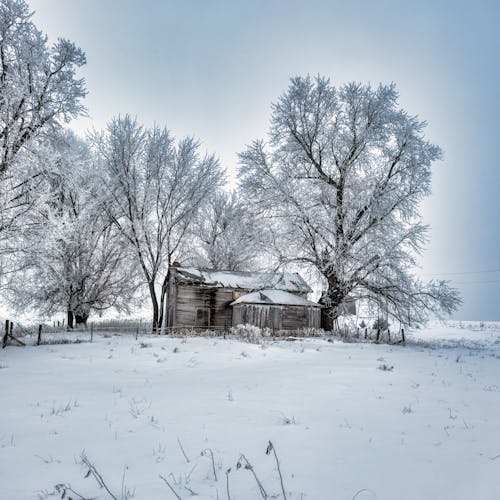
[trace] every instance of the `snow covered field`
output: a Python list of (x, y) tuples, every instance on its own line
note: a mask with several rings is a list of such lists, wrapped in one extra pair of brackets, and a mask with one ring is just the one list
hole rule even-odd
[[(279, 476), (273, 454), (265, 455), (269, 439), (276, 447), (288, 499), (335, 500), (499, 499), (500, 491), (500, 324), (452, 323), (414, 332), (407, 347), (369, 344), (352, 344), (315, 339), (257, 345), (231, 340), (195, 338), (95, 337), (94, 343), (17, 348), (12, 346), (0, 352), (0, 499), (11, 500), (62, 498), (55, 486), (64, 482), (85, 498), (111, 498), (80, 463), (83, 451), (117, 498), (154, 499), (177, 498), (160, 476), (164, 476), (183, 500), (197, 493), (196, 499), (227, 499), (226, 470), (231, 500), (262, 498), (251, 470), (235, 467), (242, 452), (249, 459), (269, 498), (282, 498)], [(212, 469), (213, 452), (217, 481)]]

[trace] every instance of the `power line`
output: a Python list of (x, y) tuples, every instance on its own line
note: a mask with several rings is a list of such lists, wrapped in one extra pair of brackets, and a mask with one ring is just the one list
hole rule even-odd
[(474, 281), (456, 282), (452, 282), (455, 284), (474, 284), (493, 283), (500, 283), (500, 280), (485, 280), (483, 281)]
[(489, 270), (467, 271), (460, 272), (438, 273), (423, 273), (424, 275), (431, 276), (442, 276), (461, 275), (476, 274), (493, 273), (500, 272), (500, 269), (489, 269)]

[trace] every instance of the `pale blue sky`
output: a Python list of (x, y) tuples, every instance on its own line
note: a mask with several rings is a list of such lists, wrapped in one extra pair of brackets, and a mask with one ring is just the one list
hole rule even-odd
[[(285, 90), (290, 76), (320, 73), (329, 76), (336, 85), (353, 80), (376, 83), (395, 81), (403, 107), (429, 122), (427, 137), (445, 149), (445, 160), (435, 165), (433, 196), (423, 205), (424, 220), (432, 226), (430, 243), (421, 263), (426, 279), (439, 274), (452, 279), (462, 291), (465, 303), (456, 318), (500, 320), (500, 169), (498, 165), (500, 102), (500, 1), (380, 1), (206, 0), (31, 0), (30, 5), (36, 12), (35, 21), (52, 39), (62, 35), (81, 45), (89, 60), (84, 72), (89, 92), (86, 102), (91, 117), (72, 123), (79, 132), (91, 126), (101, 128), (114, 114), (130, 112), (146, 123), (166, 124), (178, 135), (195, 134), (209, 150), (217, 152), (226, 168), (234, 172), (237, 154), (250, 140), (264, 135), (268, 127), (270, 104)], [(449, 275), (445, 273), (498, 269), (495, 273)]]

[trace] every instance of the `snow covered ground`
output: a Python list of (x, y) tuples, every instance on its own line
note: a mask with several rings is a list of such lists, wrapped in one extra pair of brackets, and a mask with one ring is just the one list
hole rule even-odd
[[(407, 347), (308, 339), (292, 342), (270, 342), (260, 345), (220, 339), (112, 336), (95, 336), (93, 343), (18, 348), (11, 346), (0, 352), (0, 499), (13, 500), (62, 498), (61, 482), (68, 485), (84, 498), (111, 498), (91, 477), (85, 478), (88, 468), (80, 464), (82, 452), (93, 463), (116, 498), (155, 499), (177, 498), (159, 475), (166, 477), (180, 499), (227, 499), (226, 470), (231, 500), (262, 498), (251, 470), (235, 467), (242, 452), (249, 459), (269, 498), (283, 498), (274, 454), (264, 454), (271, 439), (279, 458), (287, 499), (326, 500), (500, 499), (500, 324), (451, 323), (414, 331)], [(213, 452), (217, 481), (212, 469)]]

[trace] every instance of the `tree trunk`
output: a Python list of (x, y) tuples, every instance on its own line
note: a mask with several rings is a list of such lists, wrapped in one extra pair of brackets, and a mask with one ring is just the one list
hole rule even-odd
[(335, 275), (327, 276), (328, 288), (326, 292), (324, 292), (319, 302), (320, 304), (324, 305), (321, 311), (321, 327), (327, 331), (332, 331), (334, 328), (335, 321), (341, 313), (339, 306), (343, 304), (347, 295), (347, 294), (342, 284)]
[(152, 334), (156, 334), (158, 331), (158, 318), (159, 314), (158, 301), (155, 289), (154, 282), (149, 282), (148, 287), (149, 285), (149, 290), (153, 308)]
[(168, 273), (165, 277), (162, 285), (160, 301), (159, 312), (158, 329), (161, 330), (163, 323), (165, 315), (165, 301), (167, 292), (168, 284)]
[(68, 306), (67, 313), (67, 330), (73, 329), (74, 327), (74, 318), (73, 311)]
[(74, 314), (75, 322), (77, 327), (80, 325), (86, 326), (89, 315), (90, 314), (82, 313), (76, 313)]

